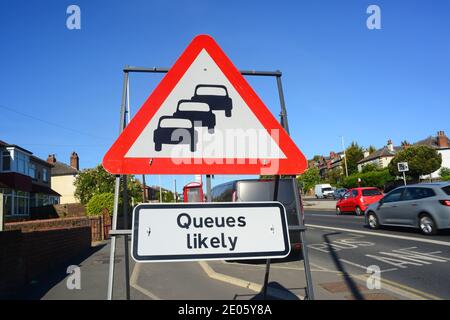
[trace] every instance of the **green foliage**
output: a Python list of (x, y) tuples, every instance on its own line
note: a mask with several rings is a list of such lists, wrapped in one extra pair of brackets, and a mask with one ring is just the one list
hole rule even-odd
[(450, 168), (444, 167), (440, 170), (440, 175), (442, 179), (442, 180), (447, 181), (449, 181), (450, 179)]
[(439, 169), (441, 165), (442, 161), (442, 156), (434, 149), (427, 146), (411, 146), (398, 152), (389, 164), (388, 167), (391, 175), (398, 176), (403, 174), (398, 172), (397, 164), (400, 162), (408, 162), (409, 171), (404, 173), (413, 179), (413, 180), (418, 181), (420, 176), (429, 174)]
[(379, 170), (379, 168), (376, 164), (370, 163), (366, 164), (362, 167), (362, 168), (361, 172), (364, 173), (368, 172), (377, 171)]
[(369, 154), (369, 155), (376, 151), (377, 150), (375, 146), (371, 145), (367, 150)]
[(385, 184), (394, 180), (395, 179), (390, 173), (388, 169), (382, 169), (384, 170), (371, 171), (363, 173), (357, 173), (349, 176), (344, 179), (343, 186), (347, 188), (351, 188), (358, 187), (358, 178), (362, 179), (361, 180), (361, 187), (377, 187), (381, 189), (384, 189)]
[[(169, 191), (164, 191), (163, 189), (162, 194), (162, 201), (163, 203), (170, 202), (174, 202), (175, 197), (173, 192)], [(160, 197), (160, 193), (158, 190), (156, 193), (156, 198), (159, 202)]]
[(364, 153), (362, 147), (359, 146), (356, 142), (352, 142), (352, 144), (346, 149), (345, 154), (347, 158), (347, 162), (348, 174), (350, 175), (358, 172), (358, 161), (362, 160), (364, 157)]
[[(113, 193), (115, 184), (115, 176), (107, 173), (101, 165), (96, 166), (98, 167), (84, 170), (78, 174), (74, 183), (76, 188), (75, 193), (75, 197), (85, 206), (94, 195), (105, 193)], [(134, 199), (135, 202), (139, 202), (142, 198), (142, 191), (140, 183), (132, 176), (128, 176), (127, 181), (128, 196)], [(123, 183), (121, 183), (121, 190), (123, 190)]]
[(299, 186), (303, 191), (305, 193), (309, 190), (313, 188), (316, 184), (320, 183), (321, 179), (318, 168), (309, 168), (302, 174), (298, 176), (297, 177), (298, 184)]
[(88, 217), (89, 216), (97, 216), (102, 214), (102, 210), (106, 208), (112, 216), (114, 201), (114, 194), (112, 193), (101, 193), (93, 196), (91, 198), (87, 204), (86, 209)]
[(340, 186), (343, 181), (343, 172), (341, 168), (339, 167), (337, 167), (328, 171), (328, 183), (329, 183), (336, 186)]

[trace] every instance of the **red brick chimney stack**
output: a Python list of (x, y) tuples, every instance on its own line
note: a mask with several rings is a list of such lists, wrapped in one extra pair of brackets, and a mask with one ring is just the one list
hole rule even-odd
[(48, 154), (47, 162), (52, 164), (56, 163), (56, 159), (55, 154), (50, 154), (49, 156)]
[(77, 170), (79, 170), (79, 158), (76, 152), (72, 152), (70, 159), (70, 166)]
[(441, 148), (447, 148), (449, 147), (448, 138), (445, 134), (444, 131), (438, 131), (437, 135), (437, 139), (438, 147)]

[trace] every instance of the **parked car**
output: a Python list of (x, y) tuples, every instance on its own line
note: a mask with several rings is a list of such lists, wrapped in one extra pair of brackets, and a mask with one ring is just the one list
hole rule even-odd
[(183, 118), (191, 120), (194, 124), (195, 127), (197, 123), (201, 123), (202, 127), (208, 127), (208, 132), (213, 133), (216, 122), (216, 118), (209, 105), (209, 104), (201, 102), (194, 102), (190, 100), (180, 100), (177, 105), (177, 109), (173, 116), (177, 118)]
[[(213, 202), (240, 202), (263, 201), (273, 201), (275, 184), (273, 180), (265, 180), (250, 179), (246, 180), (237, 180), (215, 186), (211, 191), (212, 199)], [(304, 225), (303, 207), (301, 197), (295, 186), (293, 179), (280, 179), (277, 200), (283, 204), (286, 210), (287, 220), (289, 231), (289, 236), (292, 250), (300, 250), (301, 244), (299, 232), (292, 229), (293, 228)], [(300, 212), (297, 212), (296, 199), (298, 195), (298, 208), (300, 208)]]
[(345, 188), (339, 188), (335, 190), (334, 189), (333, 195), (333, 199), (339, 199), (349, 190)]
[(377, 188), (373, 187), (364, 187), (358, 188), (349, 189), (337, 203), (336, 206), (336, 214), (339, 215), (344, 212), (355, 212), (359, 216), (363, 214), (367, 209), (369, 205), (379, 200), (383, 197), (383, 193)]
[(319, 185), (315, 185), (315, 196), (317, 199), (322, 198), (332, 197), (334, 192), (331, 185), (329, 184), (317, 184)]
[(376, 229), (384, 225), (419, 228), (423, 234), (430, 235), (436, 234), (438, 230), (443, 229), (450, 228), (450, 182), (442, 182), (438, 183), (429, 183), (409, 185), (397, 188), (386, 194), (384, 198), (368, 207), (366, 213), (366, 223), (371, 229)]
[(221, 110), (225, 111), (225, 117), (231, 117), (232, 107), (232, 99), (229, 97), (228, 92), (226, 87), (222, 85), (200, 84), (196, 86), (194, 94), (191, 99), (192, 101), (208, 103), (212, 111)]
[(153, 138), (155, 145), (155, 150), (159, 152), (162, 148), (162, 144), (190, 144), (190, 151), (195, 153), (198, 137), (193, 124), (190, 120), (183, 118), (178, 118), (170, 116), (162, 116), (159, 120), (157, 129), (154, 130), (154, 134)]

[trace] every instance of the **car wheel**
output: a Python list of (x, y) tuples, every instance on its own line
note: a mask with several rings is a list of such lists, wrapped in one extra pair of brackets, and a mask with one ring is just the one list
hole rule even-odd
[(378, 219), (375, 213), (371, 212), (369, 212), (367, 216), (367, 223), (369, 227), (369, 228), (373, 229), (377, 229), (379, 228), (379, 224)]
[(214, 127), (212, 128), (208, 128), (208, 133), (213, 134), (214, 132)]
[(155, 150), (157, 151), (161, 151), (162, 148), (162, 144), (160, 144), (156, 143), (155, 146)]
[(231, 117), (231, 110), (225, 110), (225, 116), (227, 117)]
[(437, 231), (435, 223), (432, 218), (428, 215), (421, 215), (419, 221), (419, 227), (422, 233), (426, 235), (433, 235), (437, 233)]
[(357, 216), (361, 216), (363, 213), (363, 212), (358, 205), (355, 210), (355, 212)]
[(336, 207), (336, 215), (341, 215), (342, 213), (340, 207)]

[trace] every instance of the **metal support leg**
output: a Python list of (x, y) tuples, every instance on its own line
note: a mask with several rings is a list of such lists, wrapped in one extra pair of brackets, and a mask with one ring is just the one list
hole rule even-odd
[(206, 175), (206, 180), (207, 202), (212, 202), (211, 189), (211, 175)]
[[(124, 235), (124, 243), (125, 265), (125, 273), (126, 295), (126, 300), (130, 300), (130, 292), (129, 261), (129, 252), (128, 239), (129, 239), (128, 235)], [(122, 176), (123, 180), (123, 208), (124, 228), (122, 229), (128, 229), (130, 228), (128, 220), (128, 198), (127, 181), (127, 177), (128, 176), (124, 175)]]
[[(265, 301), (267, 298), (267, 290), (269, 277), (271, 260), (267, 258), (266, 263), (266, 268), (264, 280), (263, 289), (263, 297)], [(275, 202), (276, 201), (278, 200), (278, 194), (279, 182), (280, 176), (278, 175), (276, 175), (275, 180), (274, 190), (274, 194), (273, 198)]]
[(309, 300), (314, 300), (314, 294), (312, 278), (310, 269), (308, 251), (307, 245), (305, 239), (305, 233), (304, 231), (300, 231), (300, 240), (302, 245), (302, 249), (304, 266), (306, 281), (307, 286), (306, 291), (308, 301)]
[[(116, 238), (114, 235), (111, 239), (111, 247), (110, 252), (109, 269), (108, 284), (107, 299), (112, 301), (113, 296), (114, 274), (115, 248), (116, 250)], [(120, 180), (120, 176), (116, 176), (115, 184), (114, 203), (113, 213), (112, 228), (113, 231), (117, 229), (117, 219), (119, 202)]]

